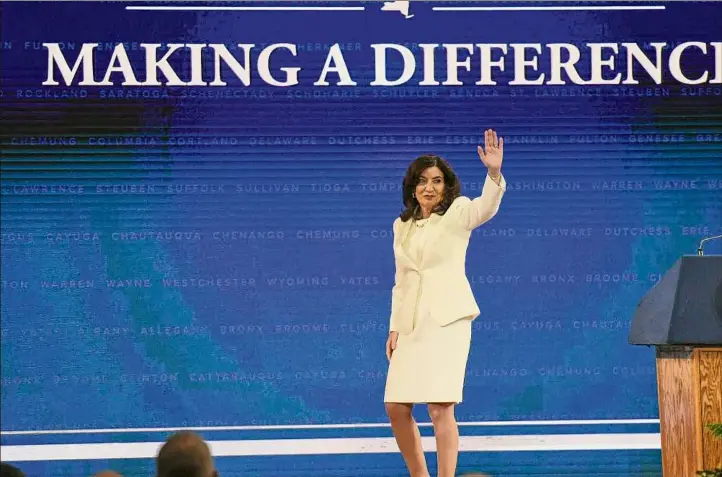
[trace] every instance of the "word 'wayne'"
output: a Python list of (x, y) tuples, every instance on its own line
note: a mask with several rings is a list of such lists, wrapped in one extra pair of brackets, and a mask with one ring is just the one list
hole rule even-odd
[[(579, 85), (640, 84), (634, 73), (641, 69), (658, 85), (669, 75), (681, 84), (722, 84), (722, 42), (685, 42), (665, 52), (668, 47), (664, 42), (649, 43), (652, 50), (648, 56), (638, 43), (588, 43), (580, 69), (589, 72), (588, 80), (581, 77), (578, 67), (583, 55), (578, 46), (566, 43), (535, 44), (531, 43), (489, 44), (419, 44), (423, 77), (418, 82), (418, 86), (460, 86), (459, 70), (472, 71), (472, 57), (477, 63), (478, 78), (475, 85), (496, 85), (493, 72), (506, 70), (506, 55), (511, 55), (513, 75), (509, 85), (567, 85), (563, 72), (570, 83)], [(253, 63), (250, 56), (255, 44), (239, 44), (240, 58), (231, 53), (224, 44), (167, 44), (167, 51), (159, 51), (161, 44), (140, 44), (144, 52), (140, 71), (133, 65), (122, 42), (116, 45), (107, 64), (100, 65), (96, 53), (97, 43), (85, 43), (71, 68), (58, 43), (43, 43), (48, 52), (47, 77), (43, 85), (55, 86), (60, 84), (56, 78), (56, 68), (66, 86), (70, 86), (80, 74), (79, 86), (116, 86), (120, 74), (122, 86), (227, 86), (221, 66), (246, 86), (250, 86)], [(398, 86), (408, 83), (416, 72), (418, 59), (409, 48), (396, 44), (371, 44), (375, 57), (375, 76), (369, 86)], [(286, 87), (298, 85), (301, 66), (283, 66), (271, 72), (271, 58), (291, 61), (297, 55), (296, 44), (276, 43), (265, 47), (258, 53), (255, 63), (257, 74), (268, 85)], [(324, 65), (314, 86), (330, 86), (329, 75), (335, 80), (334, 86), (356, 86), (339, 44), (335, 44), (329, 49)], [(712, 69), (692, 73), (683, 71), (683, 57), (689, 54), (693, 59), (684, 63), (699, 66), (700, 62), (695, 55), (701, 54), (707, 59), (712, 56)], [(437, 49), (442, 49), (445, 62), (445, 78), (441, 82), (436, 77)], [(391, 54), (395, 64), (399, 59), (404, 67), (392, 69), (401, 73), (390, 79), (387, 67)], [(189, 65), (185, 80), (171, 65), (170, 59)], [(615, 73), (618, 54), (624, 70)], [(95, 78), (96, 65), (104, 73), (102, 79)], [(545, 62), (544, 69), (548, 74), (540, 72), (540, 57)], [(144, 72), (145, 81), (138, 81), (138, 71)]]

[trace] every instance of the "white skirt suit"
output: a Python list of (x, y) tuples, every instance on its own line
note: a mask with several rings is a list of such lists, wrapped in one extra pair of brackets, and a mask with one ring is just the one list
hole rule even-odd
[(391, 307), (390, 330), (399, 332), (397, 344), (389, 364), (385, 390), (384, 403), (458, 403), (462, 401), (464, 380), (471, 339), (471, 323), (480, 313), (465, 271), (466, 252), (472, 230), (493, 218), (499, 209), (507, 184), (502, 176), (499, 186), (487, 176), (480, 196), (472, 200), (467, 197), (458, 197), (443, 216), (436, 214), (422, 221), (396, 219), (393, 225), (394, 235), (393, 244), (396, 268)]

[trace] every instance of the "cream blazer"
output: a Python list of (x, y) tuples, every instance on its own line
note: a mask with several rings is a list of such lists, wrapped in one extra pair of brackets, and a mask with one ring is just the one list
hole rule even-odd
[(393, 246), (396, 269), (391, 304), (390, 331), (398, 331), (401, 335), (412, 332), (414, 313), (422, 296), (432, 316), (441, 327), (462, 318), (475, 319), (480, 312), (465, 271), (466, 253), (472, 231), (494, 217), (499, 209), (507, 185), (502, 175), (499, 186), (487, 175), (481, 195), (472, 200), (467, 197), (461, 196), (455, 199), (444, 215), (433, 214), (428, 220), (433, 227), (427, 232), (421, 262), (417, 263), (406, 254), (403, 243), (413, 223), (411, 219), (403, 223), (398, 217), (393, 224), (394, 237)]

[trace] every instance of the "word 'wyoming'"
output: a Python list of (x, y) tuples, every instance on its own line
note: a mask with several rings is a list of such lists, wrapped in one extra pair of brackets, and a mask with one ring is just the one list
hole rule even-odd
[[(634, 43), (588, 43), (581, 47), (569, 43), (449, 44), (419, 44), (417, 52), (397, 43), (370, 44), (374, 57), (374, 77), (369, 86), (393, 87), (411, 83), (421, 86), (463, 86), (460, 71), (471, 73), (475, 86), (498, 85), (495, 75), (505, 71), (508, 85), (592, 85), (639, 84), (639, 77), (646, 75), (659, 85), (668, 80), (690, 85), (707, 84), (722, 84), (722, 42), (707, 43), (691, 41), (674, 46), (661, 42), (640, 44)], [(99, 43), (84, 43), (74, 60), (69, 61), (58, 43), (44, 43), (47, 53), (47, 76), (42, 85), (53, 86), (63, 85), (148, 87), (167, 86), (202, 87), (225, 87), (230, 79), (250, 87), (254, 69), (261, 81), (268, 85), (279, 87), (297, 86), (302, 68), (295, 44), (279, 43), (257, 48), (255, 44), (238, 44), (238, 54), (233, 54), (224, 44), (168, 44), (161, 50), (162, 44), (141, 44), (131, 51), (132, 61), (124, 43), (117, 43), (108, 59), (97, 50)], [(357, 86), (340, 46), (336, 44), (329, 49), (319, 75), (312, 86)], [(700, 67), (700, 61), (706, 62), (708, 67)], [(588, 72), (584, 79), (579, 71)]]

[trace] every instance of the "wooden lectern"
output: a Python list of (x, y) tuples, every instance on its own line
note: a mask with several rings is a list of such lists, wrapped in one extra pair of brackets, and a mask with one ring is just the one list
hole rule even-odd
[(628, 341), (635, 345), (652, 345), (656, 347), (656, 360), (663, 477), (695, 477), (697, 471), (722, 468), (722, 441), (711, 434), (708, 424), (722, 423), (722, 256), (682, 256), (640, 301), (635, 312)]

